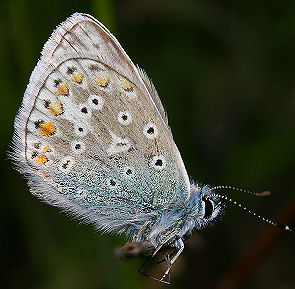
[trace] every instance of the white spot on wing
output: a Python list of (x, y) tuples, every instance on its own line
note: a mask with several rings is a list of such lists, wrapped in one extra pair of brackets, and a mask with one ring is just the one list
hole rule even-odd
[(154, 169), (159, 171), (164, 169), (166, 166), (166, 160), (164, 156), (160, 155), (156, 156), (154, 156), (151, 161), (151, 165)]
[(123, 177), (127, 178), (128, 179), (132, 179), (132, 178), (134, 175), (134, 169), (132, 167), (126, 166), (123, 170)]
[(73, 152), (77, 154), (81, 153), (85, 151), (85, 144), (81, 141), (73, 141), (71, 145), (71, 148)]
[(103, 101), (102, 97), (101, 97), (97, 95), (90, 95), (88, 99), (88, 103), (91, 108), (94, 109), (100, 110), (103, 106), (104, 101)]
[(143, 131), (144, 135), (149, 139), (153, 139), (157, 137), (158, 133), (158, 130), (155, 124), (153, 123), (149, 123), (144, 127)]
[(131, 144), (127, 138), (124, 138), (124, 139), (117, 136), (113, 133), (110, 130), (110, 134), (112, 138), (112, 142), (110, 146), (107, 150), (107, 153), (110, 155), (117, 154), (119, 153), (128, 151), (128, 150), (131, 146)]
[(132, 122), (132, 118), (131, 114), (127, 111), (120, 111), (118, 115), (118, 119), (117, 117), (119, 123), (123, 125), (127, 125), (131, 123)]
[(85, 125), (81, 124), (75, 124), (74, 131), (75, 129), (75, 133), (77, 136), (84, 137), (87, 133), (88, 131)]
[(60, 171), (66, 173), (70, 172), (74, 164), (74, 159), (70, 156), (66, 156), (66, 157), (62, 159), (59, 163), (58, 167)]
[(80, 104), (79, 107), (79, 115), (80, 115), (85, 118), (87, 118), (91, 117), (91, 113), (92, 113), (91, 109), (88, 104), (84, 103), (85, 104)]

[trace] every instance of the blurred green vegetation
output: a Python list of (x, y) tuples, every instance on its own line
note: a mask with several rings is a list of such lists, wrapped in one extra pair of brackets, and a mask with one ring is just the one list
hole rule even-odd
[[(30, 194), (23, 178), (12, 169), (6, 155), (13, 130), (13, 121), (31, 72), (36, 63), (43, 45), (56, 25), (75, 12), (87, 12), (100, 20), (114, 33), (133, 61), (145, 69), (152, 79), (167, 110), (175, 140), (180, 150), (190, 176), (198, 181), (212, 185), (227, 184), (250, 189), (254, 191), (270, 190), (273, 194), (267, 198), (253, 198), (237, 192), (227, 193), (255, 211), (275, 219), (294, 195), (295, 129), (294, 125), (295, 87), (295, 1), (249, 1), (175, 0), (153, 1), (146, 0), (132, 1), (63, 1), (5, 0), (0, 2), (1, 15), (0, 76), (3, 104), (0, 116), (2, 125), (1, 136), (1, 238), (2, 288), (161, 288), (165, 287), (136, 273), (140, 264), (138, 260), (122, 263), (113, 257), (113, 249), (124, 244), (124, 237), (102, 235), (90, 226), (81, 225), (57, 209), (41, 203)], [(225, 218), (215, 226), (193, 235), (173, 272), (171, 288), (216, 288), (216, 284), (238, 261), (256, 239), (269, 226), (229, 204)], [(295, 244), (292, 234), (283, 236), (267, 256), (259, 262), (240, 288), (295, 288), (294, 274)]]

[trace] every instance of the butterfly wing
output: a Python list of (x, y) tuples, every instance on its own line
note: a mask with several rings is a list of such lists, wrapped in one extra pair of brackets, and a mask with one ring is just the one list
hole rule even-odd
[(113, 35), (99, 22), (91, 16), (84, 14), (75, 14), (58, 26), (44, 47), (40, 59), (32, 74), (23, 99), (22, 105), (15, 121), (15, 134), (13, 138), (13, 150), (12, 157), (18, 169), (27, 177), (31, 192), (46, 202), (59, 207), (107, 231), (116, 231), (125, 229), (129, 226), (140, 226), (146, 220), (153, 217), (158, 210), (169, 207), (179, 198), (187, 198), (189, 194), (189, 180), (180, 155), (173, 139), (163, 107), (154, 87), (145, 74), (134, 65)]

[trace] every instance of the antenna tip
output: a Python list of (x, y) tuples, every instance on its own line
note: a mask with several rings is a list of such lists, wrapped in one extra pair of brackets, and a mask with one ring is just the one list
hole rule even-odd
[(264, 191), (260, 193), (257, 193), (257, 196), (268, 196), (272, 193), (269, 191)]
[(290, 227), (284, 224), (278, 223), (277, 226), (286, 231), (287, 231), (291, 232), (292, 230)]

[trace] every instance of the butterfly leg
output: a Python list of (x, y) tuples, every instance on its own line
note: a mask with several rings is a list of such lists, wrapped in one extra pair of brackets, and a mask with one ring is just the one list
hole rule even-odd
[[(167, 268), (168, 268), (169, 268), (168, 274), (167, 271), (168, 269), (166, 270), (165, 274), (161, 277), (162, 278), (158, 280), (159, 282), (164, 283), (169, 285), (170, 283), (170, 271), (172, 264), (171, 265), (170, 255), (167, 253), (165, 253), (164, 256), (164, 258), (167, 264)], [(166, 277), (167, 281), (164, 280)]]
[(164, 278), (169, 274), (170, 277), (170, 270), (172, 266), (177, 259), (180, 255), (182, 252), (184, 248), (184, 244), (182, 239), (180, 237), (177, 241), (179, 248), (176, 254), (171, 260), (170, 262), (170, 259), (168, 264), (167, 262), (167, 269), (165, 273), (163, 275), (160, 280), (160, 282), (164, 282), (165, 284)]
[[(141, 266), (138, 271), (140, 273), (152, 279), (161, 283), (168, 284), (169, 286), (170, 282), (170, 271), (164, 276), (160, 279), (157, 278), (152, 276), (147, 273), (149, 270), (151, 263), (152, 258), (150, 258), (143, 264)], [(166, 261), (167, 265), (167, 267), (171, 266), (170, 256), (169, 254), (165, 252), (163, 262)], [(167, 276), (168, 276), (167, 280), (165, 280), (163, 279)], [(159, 263), (158, 261), (157, 263)]]
[[(175, 254), (176, 254), (178, 250), (177, 249), (176, 247), (175, 249), (172, 253), (168, 254), (170, 260)], [(164, 258), (157, 262), (159, 264), (164, 262), (168, 260), (165, 258), (165, 255)]]
[(177, 232), (172, 232), (171, 234), (167, 236), (155, 250), (153, 253), (152, 257), (154, 257), (160, 250), (163, 246), (163, 245), (168, 244), (170, 240), (176, 237), (177, 237)]

